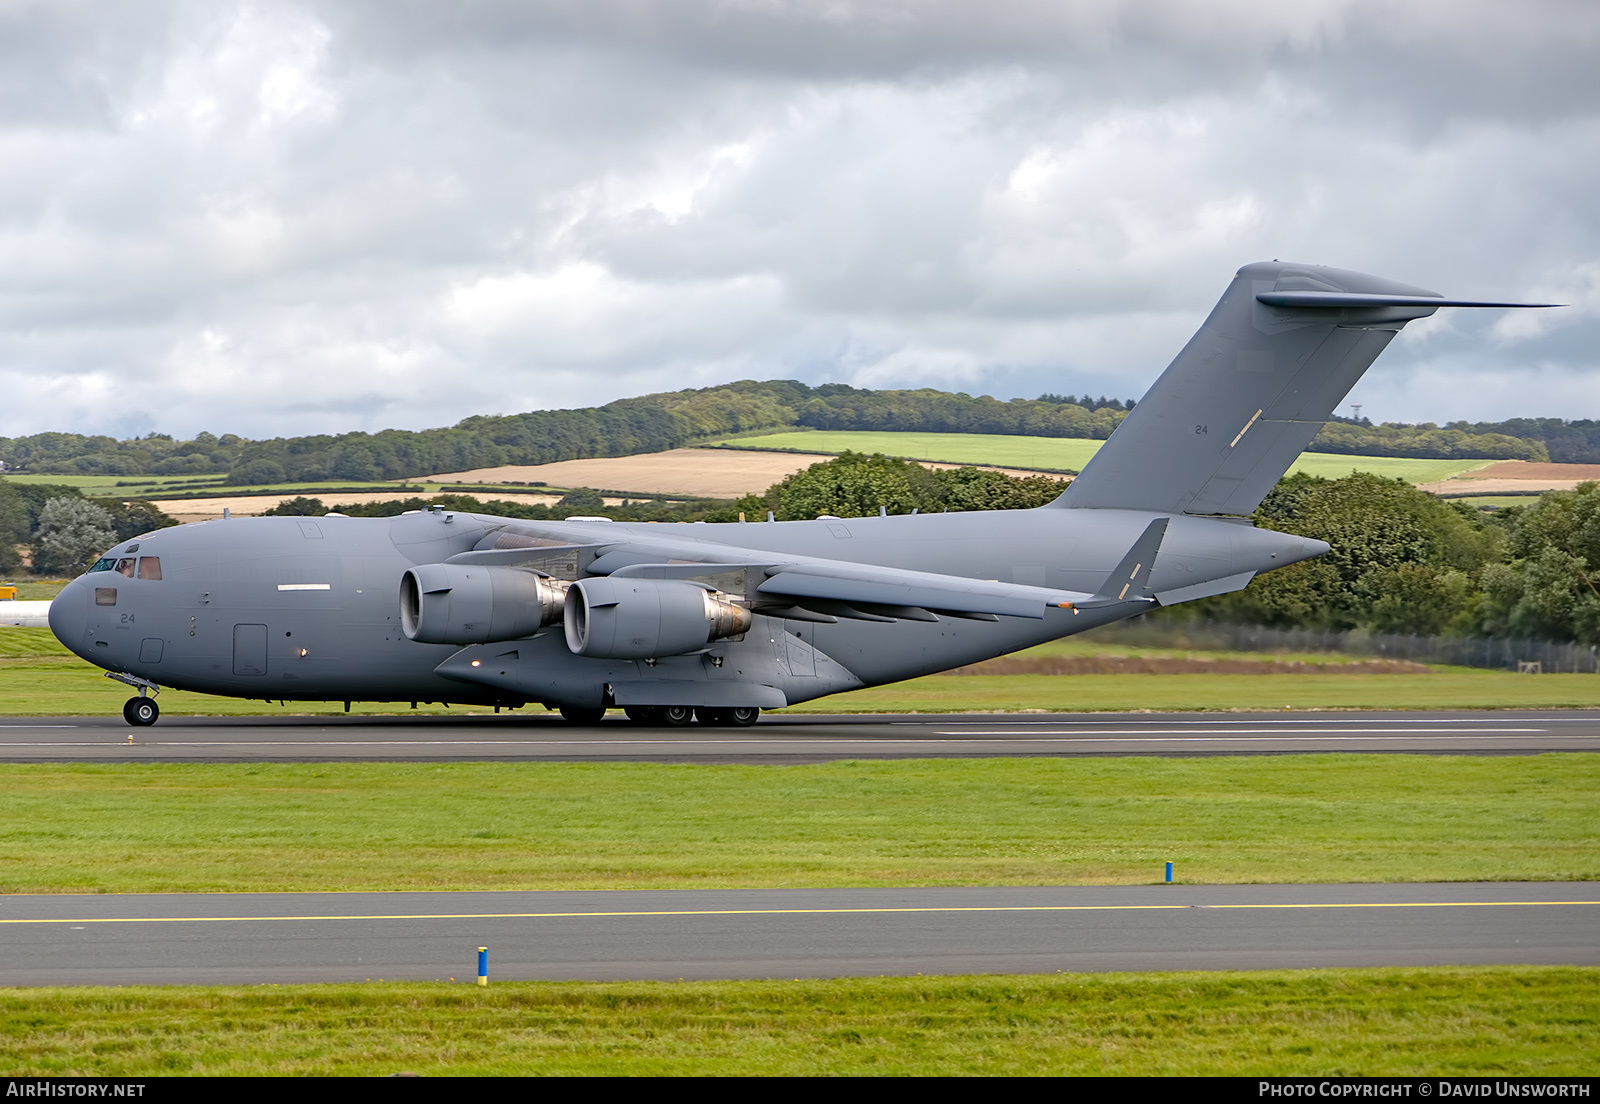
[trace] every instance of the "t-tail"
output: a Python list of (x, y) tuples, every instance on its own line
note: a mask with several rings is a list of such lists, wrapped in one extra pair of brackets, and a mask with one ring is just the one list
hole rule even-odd
[(1054, 505), (1066, 508), (1125, 509), (1205, 515), (1251, 515), (1406, 321), (1430, 316), (1440, 307), (1540, 307), (1556, 305), (1452, 300), (1430, 291), (1351, 271), (1273, 261), (1242, 267), (1204, 324)]

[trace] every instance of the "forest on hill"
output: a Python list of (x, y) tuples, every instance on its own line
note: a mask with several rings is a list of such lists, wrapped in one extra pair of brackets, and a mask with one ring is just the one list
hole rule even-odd
[[(160, 433), (124, 440), (56, 431), (0, 440), (0, 461), (9, 470), (38, 474), (129, 475), (225, 474), (231, 486), (285, 482), (398, 480), (431, 473), (655, 452), (753, 432), (805, 428), (848, 430), (943, 432), (1105, 439), (1135, 405), (1133, 401), (1054, 394), (1008, 401), (929, 389), (891, 391), (775, 380), (752, 381), (624, 399), (599, 407), (470, 417), (451, 427), (253, 440), (205, 432), (186, 442)], [(1600, 463), (1600, 421), (1550, 418), (1439, 425), (1380, 424), (1335, 418), (1314, 439), (1310, 450), (1353, 455), (1448, 459), (1469, 458)]]

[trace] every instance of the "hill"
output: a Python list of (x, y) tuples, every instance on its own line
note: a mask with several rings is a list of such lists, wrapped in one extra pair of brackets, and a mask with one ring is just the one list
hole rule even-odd
[[(796, 429), (986, 434), (1104, 441), (1135, 403), (1116, 399), (1053, 395), (1007, 401), (935, 390), (875, 391), (836, 383), (813, 387), (792, 380), (753, 381), (618, 400), (602, 407), (469, 417), (452, 427), (253, 440), (202, 433), (186, 442), (159, 433), (129, 440), (56, 432), (0, 440), (0, 461), (9, 470), (38, 475), (217, 475), (215, 486), (407, 479), (420, 474), (651, 453), (748, 434)], [(1600, 422), (1549, 418), (1502, 422), (1404, 425), (1333, 420), (1312, 443), (1311, 451), (1337, 454), (1448, 460), (1460, 459), (1600, 462)]]

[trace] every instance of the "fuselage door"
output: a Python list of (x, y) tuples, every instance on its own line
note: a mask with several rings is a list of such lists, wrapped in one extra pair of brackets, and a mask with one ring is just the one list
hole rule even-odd
[(267, 626), (260, 624), (236, 624), (234, 631), (233, 673), (237, 675), (264, 676), (267, 672)]

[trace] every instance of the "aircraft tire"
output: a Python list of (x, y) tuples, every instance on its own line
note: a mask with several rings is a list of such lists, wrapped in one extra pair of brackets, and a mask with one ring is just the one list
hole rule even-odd
[(580, 726), (591, 726), (599, 724), (605, 713), (605, 707), (584, 707), (562, 706), (559, 710), (564, 720), (570, 724)]
[(659, 708), (647, 706), (624, 706), (624, 712), (630, 721), (636, 724), (647, 726), (660, 725)]
[(147, 727), (153, 725), (159, 717), (160, 713), (159, 707), (153, 699), (145, 697), (133, 697), (126, 702), (123, 708), (124, 719), (130, 726)]
[(694, 717), (694, 710), (692, 706), (670, 705), (658, 707), (659, 723), (669, 727), (679, 727), (689, 725)]
[(728, 715), (728, 723), (735, 727), (748, 727), (756, 724), (760, 715), (760, 707), (733, 707), (725, 711)]

